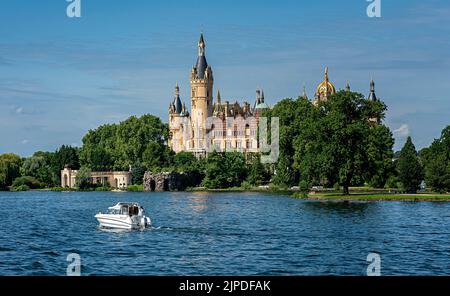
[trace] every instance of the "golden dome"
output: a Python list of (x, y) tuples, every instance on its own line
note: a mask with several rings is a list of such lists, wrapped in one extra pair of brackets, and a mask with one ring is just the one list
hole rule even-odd
[(316, 92), (316, 96), (319, 98), (323, 97), (327, 97), (331, 95), (336, 93), (336, 90), (334, 86), (330, 81), (329, 83), (328, 72), (328, 67), (326, 67), (325, 70), (324, 79), (318, 86)]

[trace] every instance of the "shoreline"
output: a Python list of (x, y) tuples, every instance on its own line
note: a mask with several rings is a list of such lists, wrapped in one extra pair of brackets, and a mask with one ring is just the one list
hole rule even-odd
[[(313, 193), (310, 192), (307, 197), (303, 197), (298, 190), (271, 188), (238, 188), (238, 187), (222, 189), (209, 189), (201, 187), (195, 188), (188, 188), (185, 190), (176, 192), (195, 193), (256, 193), (282, 195), (295, 199), (314, 201), (335, 202), (381, 202), (385, 201), (402, 202), (450, 202), (450, 194), (426, 193), (411, 194), (393, 193), (374, 191), (360, 192), (362, 191), (356, 189), (349, 195), (343, 195), (339, 192)], [(65, 190), (55, 190), (50, 188), (48, 189), (33, 189), (28, 192), (110, 192), (114, 193), (118, 192), (143, 193), (153, 193), (146, 191), (109, 190)], [(6, 192), (15, 192), (13, 191), (3, 191)], [(20, 193), (25, 191), (16, 191)]]

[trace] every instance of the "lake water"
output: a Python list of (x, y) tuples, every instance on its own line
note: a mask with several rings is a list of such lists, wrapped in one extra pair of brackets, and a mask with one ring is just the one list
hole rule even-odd
[[(254, 193), (192, 193), (30, 192), (16, 193), (0, 192), (0, 275), (66, 275), (68, 253), (78, 253), (81, 257), (81, 275), (365, 275), (368, 264), (367, 255), (373, 251), (381, 255), (381, 274), (386, 275), (450, 275), (450, 203), (403, 202), (343, 203), (304, 201), (278, 195)], [(134, 201), (142, 204), (153, 221), (153, 227), (144, 231), (115, 232), (100, 230), (94, 214), (120, 201)]]

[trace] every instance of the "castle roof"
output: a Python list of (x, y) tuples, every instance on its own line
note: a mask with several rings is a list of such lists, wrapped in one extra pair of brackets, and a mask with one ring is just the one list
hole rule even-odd
[(200, 39), (198, 45), (198, 56), (196, 64), (194, 67), (196, 68), (196, 78), (199, 79), (204, 79), (206, 69), (208, 68), (208, 64), (206, 60), (205, 53), (205, 49), (206, 45), (204, 39), (203, 33), (201, 33)]

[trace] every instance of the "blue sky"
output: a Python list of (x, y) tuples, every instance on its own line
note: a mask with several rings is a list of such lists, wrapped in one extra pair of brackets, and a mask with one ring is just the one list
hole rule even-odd
[(256, 88), (263, 88), (269, 105), (285, 97), (297, 97), (305, 84), (309, 97), (313, 97), (316, 85), (322, 80), (324, 67), (329, 66), (330, 78), (337, 88), (343, 88), (348, 81), (353, 90), (368, 94), (370, 77), (376, 80), (377, 93), (389, 106), (386, 123), (394, 132), (397, 150), (402, 146), (407, 135), (411, 135), (418, 149), (429, 145), (450, 121), (450, 2), (443, 0), (382, 0), (382, 18), (367, 18), (365, 0), (264, 1), (250, 0), (179, 1), (135, 0), (128, 1), (82, 0), (82, 18), (72, 20), (66, 16), (67, 1), (63, 0), (3, 0), (0, 12), (0, 153), (14, 152), (26, 157), (39, 150), (53, 151), (62, 144), (81, 145), (82, 135), (101, 124), (118, 122), (130, 116), (151, 113), (166, 121), (168, 105), (172, 99), (175, 82), (179, 82), (183, 99), (189, 102), (189, 72), (196, 59), (196, 46), (200, 31), (204, 31), (207, 45), (206, 53), (215, 75), (215, 91), (219, 88), (224, 99), (253, 102)]

